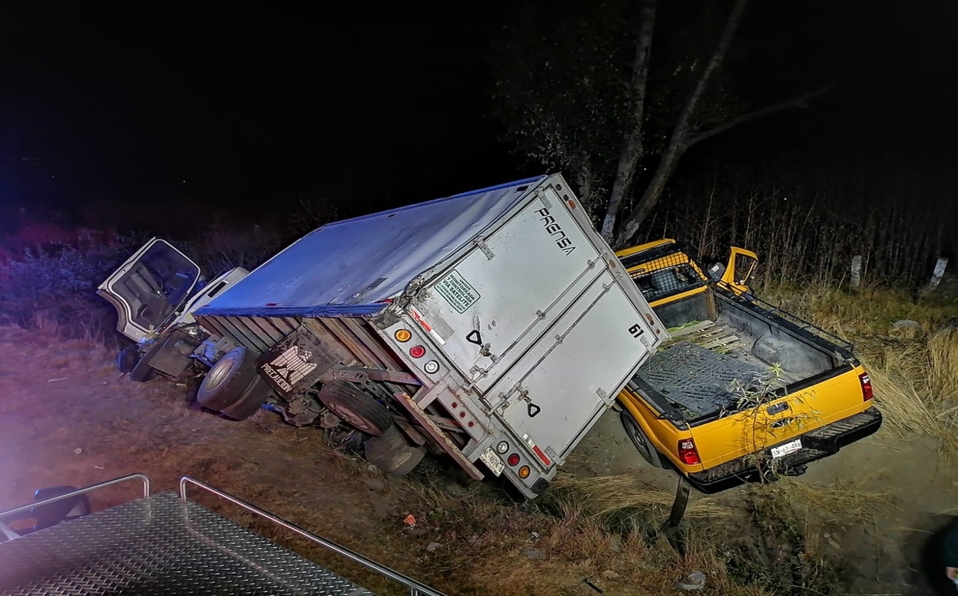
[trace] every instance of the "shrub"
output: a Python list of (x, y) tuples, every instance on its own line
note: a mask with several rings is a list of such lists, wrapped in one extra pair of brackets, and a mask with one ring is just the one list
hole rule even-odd
[(115, 319), (113, 308), (95, 293), (95, 288), (128, 256), (137, 243), (133, 238), (116, 236), (107, 238), (82, 230), (74, 244), (60, 244), (48, 243), (30, 248), (8, 257), (4, 263), (0, 263), (0, 322), (11, 323), (24, 327), (36, 327), (74, 337), (105, 338)]

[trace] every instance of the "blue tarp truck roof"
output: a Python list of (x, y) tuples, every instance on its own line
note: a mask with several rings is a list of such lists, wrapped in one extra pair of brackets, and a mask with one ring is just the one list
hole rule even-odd
[(292, 316), (319, 317), (372, 315), (385, 308), (388, 300), (401, 294), (410, 281), (470, 241), (525, 197), (545, 176), (539, 176), (325, 225), (303, 237), (273, 257), (231, 288), (197, 311), (197, 316)]

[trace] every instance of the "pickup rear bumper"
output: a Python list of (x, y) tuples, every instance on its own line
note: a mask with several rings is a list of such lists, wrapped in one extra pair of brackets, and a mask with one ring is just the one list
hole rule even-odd
[[(775, 475), (765, 474), (765, 481), (774, 480), (776, 475), (799, 475), (805, 472), (805, 466), (809, 463), (837, 453), (843, 447), (866, 437), (876, 432), (882, 424), (882, 415), (874, 406), (866, 411), (811, 431), (801, 436), (802, 449), (798, 451), (775, 460)], [(720, 465), (701, 472), (689, 474), (688, 481), (695, 488), (705, 493), (715, 493), (747, 482), (761, 480), (763, 475), (755, 465), (754, 456), (747, 456)], [(770, 448), (763, 453), (770, 455)]]

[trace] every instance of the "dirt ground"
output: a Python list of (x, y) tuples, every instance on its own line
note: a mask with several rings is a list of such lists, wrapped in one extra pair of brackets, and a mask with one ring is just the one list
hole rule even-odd
[[(35, 488), (59, 484), (86, 485), (134, 472), (144, 472), (154, 481), (154, 490), (174, 489), (181, 475), (190, 475), (231, 492), (415, 578), (427, 580), (429, 535), (405, 535), (402, 520), (412, 503), (420, 502), (431, 487), (387, 478), (363, 462), (325, 447), (317, 430), (290, 428), (278, 416), (262, 410), (246, 422), (230, 422), (191, 405), (192, 388), (168, 382), (133, 383), (115, 371), (112, 352), (81, 341), (61, 341), (5, 326), (0, 331), (0, 462), (0, 510), (28, 502)], [(870, 494), (870, 523), (842, 524), (812, 506), (806, 523), (824, 529), (823, 537), (837, 553), (853, 562), (853, 594), (926, 594), (918, 574), (921, 545), (949, 514), (958, 515), (958, 469), (938, 454), (935, 442), (919, 437), (905, 440), (885, 430), (849, 448), (837, 456), (815, 463), (798, 482), (819, 487), (855, 485), (856, 490)], [(579, 478), (627, 473), (654, 488), (673, 492), (676, 480), (672, 473), (647, 467), (628, 442), (615, 412), (608, 412), (568, 460), (566, 471)], [(319, 552), (320, 562), (378, 592), (389, 593), (386, 584)], [(453, 477), (442, 490), (484, 500), (487, 494)], [(94, 497), (97, 509), (136, 496), (134, 487)], [(744, 488), (725, 492), (720, 500), (733, 504), (742, 499)], [(447, 577), (436, 587), (457, 594), (455, 579)], [(397, 538), (416, 541), (415, 557), (405, 550)]]
[[(845, 448), (837, 455), (811, 464), (806, 474), (790, 482), (823, 489), (839, 488), (834, 500), (839, 501), (843, 487), (853, 489), (846, 492), (868, 495), (867, 522), (860, 524), (839, 523), (840, 517), (809, 507), (808, 523), (821, 526), (828, 542), (837, 554), (848, 557), (853, 567), (852, 587), (855, 594), (896, 594), (915, 596), (930, 593), (922, 576), (922, 549), (928, 538), (958, 514), (958, 470), (953, 459), (938, 453), (938, 444), (929, 437), (900, 438), (884, 426), (878, 433)], [(632, 448), (615, 412), (609, 411), (569, 457), (566, 470), (581, 478), (614, 474), (634, 474), (650, 487), (666, 491), (675, 491), (676, 477), (670, 472), (650, 467)], [(747, 489), (740, 487), (721, 493), (719, 501), (734, 507)]]

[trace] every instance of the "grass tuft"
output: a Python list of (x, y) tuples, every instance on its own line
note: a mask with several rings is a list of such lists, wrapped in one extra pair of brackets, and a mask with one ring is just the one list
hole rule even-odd
[(930, 382), (930, 391), (940, 400), (954, 401), (958, 396), (958, 319), (948, 323), (930, 337), (928, 345), (931, 367), (929, 382)]
[(868, 477), (854, 478), (844, 477), (836, 479), (830, 486), (815, 485), (808, 482), (787, 478), (782, 480), (782, 486), (785, 492), (792, 497), (797, 497), (805, 505), (819, 515), (823, 515), (844, 526), (856, 526), (870, 529), (874, 522), (874, 517), (883, 507), (894, 506), (891, 502), (888, 494), (864, 488), (873, 479)]
[[(674, 494), (643, 488), (635, 476), (627, 475), (619, 475), (579, 479), (560, 474), (554, 481), (550, 490), (554, 498), (569, 504), (588, 517), (608, 518), (638, 511), (667, 515), (674, 499)], [(727, 515), (730, 510), (712, 499), (702, 498), (691, 502), (687, 510), (686, 518), (708, 518)]]

